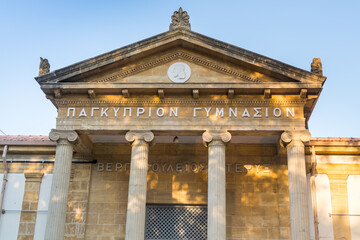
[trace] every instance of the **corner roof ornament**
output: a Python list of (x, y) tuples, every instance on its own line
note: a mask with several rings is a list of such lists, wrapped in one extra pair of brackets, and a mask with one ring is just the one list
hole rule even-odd
[(322, 76), (323, 74), (323, 72), (321, 60), (320, 58), (313, 58), (313, 60), (311, 64), (311, 72)]
[(40, 57), (39, 73), (37, 74), (40, 76), (46, 74), (50, 72), (50, 65), (48, 59)]
[(180, 29), (191, 31), (191, 26), (189, 22), (189, 18), (190, 18), (187, 12), (182, 10), (181, 6), (178, 11), (175, 11), (171, 18), (172, 18), (172, 23), (170, 24), (169, 31)]

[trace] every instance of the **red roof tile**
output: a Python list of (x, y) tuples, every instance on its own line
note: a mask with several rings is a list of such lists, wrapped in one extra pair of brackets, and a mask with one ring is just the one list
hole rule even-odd
[(0, 136), (0, 145), (55, 145), (57, 144), (53, 142), (47, 137), (49, 136), (35, 135), (6, 135), (4, 136)]
[(360, 138), (352, 138), (336, 137), (313, 137), (312, 136), (311, 141), (349, 141), (356, 142), (360, 141)]

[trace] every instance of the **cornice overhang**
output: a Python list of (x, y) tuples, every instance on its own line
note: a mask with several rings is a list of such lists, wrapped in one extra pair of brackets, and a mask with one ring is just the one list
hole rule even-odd
[(312, 138), (309, 142), (305, 144), (306, 148), (306, 154), (311, 155), (312, 153), (312, 148), (316, 149), (315, 150), (316, 155), (360, 155), (360, 139), (358, 138)]
[(74, 83), (64, 82), (62, 83), (48, 83), (41, 86), (42, 90), (47, 94), (51, 94), (54, 89), (61, 89), (65, 94), (66, 92), (73, 93), (85, 93), (89, 89), (96, 89), (98, 93), (105, 92), (110, 94), (119, 93), (121, 89), (142, 89), (145, 93), (147, 89), (150, 91), (154, 89), (174, 89), (178, 90), (185, 89), (201, 89), (215, 92), (218, 89), (236, 89), (239, 91), (249, 89), (259, 90), (270, 89), (276, 91), (276, 94), (282, 94), (286, 95), (296, 93), (292, 90), (295, 90), (297, 95), (299, 89), (312, 89), (318, 91), (322, 88), (322, 84), (318, 83), (293, 83), (289, 82), (285, 83), (260, 83), (262, 84), (254, 83), (188, 83), (184, 84), (162, 83), (122, 83), (114, 82), (104, 83), (90, 82)]

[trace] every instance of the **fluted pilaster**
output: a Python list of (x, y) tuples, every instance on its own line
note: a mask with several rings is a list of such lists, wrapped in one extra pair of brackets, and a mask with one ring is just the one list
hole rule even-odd
[(128, 131), (125, 136), (126, 140), (132, 143), (132, 147), (130, 173), (128, 199), (126, 223), (126, 240), (144, 240), (145, 220), (146, 204), (147, 182), (148, 161), (149, 143), (153, 142), (154, 136), (153, 132), (147, 131)]
[(308, 208), (306, 176), (305, 159), (305, 153), (304, 142), (308, 142), (311, 136), (308, 130), (304, 130), (302, 131), (286, 131), (281, 136), (282, 145), (286, 146), (287, 151), (288, 167), (289, 194), (290, 202), (290, 212), (291, 234), (291, 240), (310, 240)]
[(226, 239), (226, 189), (225, 156), (225, 143), (229, 142), (231, 138), (231, 134), (226, 131), (205, 131), (202, 136), (205, 144), (208, 148), (208, 221), (207, 236), (209, 240), (213, 240)]
[(50, 140), (57, 142), (56, 148), (55, 161), (53, 173), (53, 177), (51, 189), (49, 206), (46, 229), (45, 236), (45, 240), (64, 240), (66, 215), (70, 180), (71, 166), (73, 154), (73, 143), (78, 139), (78, 135), (75, 131), (71, 131), (59, 130), (53, 129), (49, 135)]
[[(331, 205), (332, 213), (336, 213), (349, 214), (349, 209), (348, 188), (348, 183), (347, 183), (349, 175), (347, 174), (327, 174), (329, 179), (330, 185), (331, 201)], [(333, 224), (334, 239), (355, 239), (351, 237), (350, 216), (342, 215), (333, 215), (331, 216)]]

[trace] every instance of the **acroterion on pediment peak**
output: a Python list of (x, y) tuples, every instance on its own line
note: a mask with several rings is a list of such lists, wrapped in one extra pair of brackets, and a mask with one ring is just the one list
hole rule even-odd
[(178, 11), (174, 11), (174, 12), (171, 18), (172, 19), (172, 23), (170, 24), (169, 31), (177, 30), (178, 29), (189, 30), (189, 31), (191, 30), (191, 26), (189, 22), (189, 18), (190, 18), (187, 12), (185, 11), (180, 7)]

